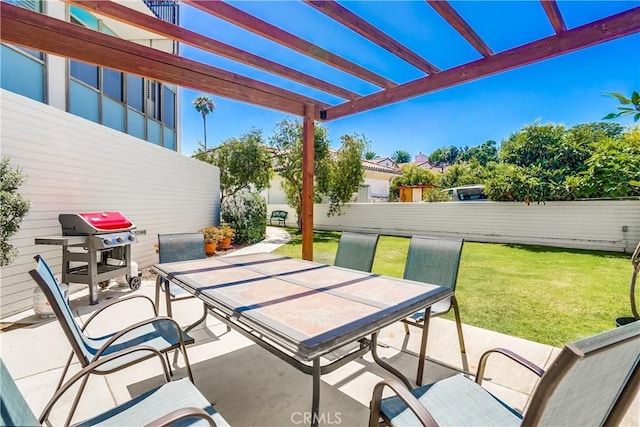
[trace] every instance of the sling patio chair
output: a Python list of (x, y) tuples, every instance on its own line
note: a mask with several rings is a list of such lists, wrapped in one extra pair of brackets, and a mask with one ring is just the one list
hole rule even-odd
[[(199, 233), (184, 233), (158, 234), (158, 243), (159, 263), (165, 263), (202, 259), (206, 258), (204, 243), (204, 234)], [(167, 280), (163, 280), (159, 275), (156, 277), (155, 300), (156, 307), (159, 307), (160, 292), (165, 292), (165, 299), (167, 316), (173, 317), (172, 302), (177, 301), (194, 298), (195, 297), (183, 289)], [(188, 332), (201, 323), (205, 322), (208, 314), (206, 305), (203, 302), (203, 312), (201, 317), (184, 329), (185, 332)]]
[[(42, 257), (38, 255), (35, 258), (37, 262), (36, 268), (30, 271), (30, 274), (44, 293), (65, 334), (71, 345), (72, 349), (56, 389), (60, 389), (73, 359), (74, 353), (82, 368), (117, 351), (141, 345), (147, 345), (165, 354), (173, 350), (181, 350), (189, 379), (194, 382), (185, 346), (194, 342), (193, 338), (181, 331), (179, 325), (171, 318), (157, 315), (157, 311), (150, 298), (142, 295), (135, 295), (119, 299), (94, 312), (87, 320), (81, 328), (77, 323), (67, 302), (51, 270)], [(98, 338), (89, 336), (84, 332), (88, 325), (101, 314), (118, 304), (129, 302), (136, 299), (148, 302), (151, 309), (151, 317), (133, 324), (121, 330), (117, 330)], [(127, 356), (116, 358), (107, 363), (101, 364), (92, 371), (96, 374), (105, 375), (133, 365), (151, 356), (150, 354), (132, 353)], [(76, 397), (78, 400), (89, 376), (85, 376)]]
[(375, 234), (343, 232), (340, 239), (334, 263), (335, 266), (353, 269), (367, 272), (371, 272), (379, 236)]
[[(450, 289), (455, 293), (452, 297), (434, 304), (431, 308), (430, 317), (435, 317), (448, 313), (453, 307), (459, 344), (463, 367), (463, 371), (468, 372), (468, 364), (458, 304), (455, 294), (459, 267), (464, 239), (449, 239), (420, 236), (412, 236), (410, 243), (403, 277), (406, 279), (443, 286)], [(429, 326), (429, 319), (425, 319), (425, 313), (421, 310), (403, 321), (406, 334), (410, 334), (408, 325), (424, 328)], [(441, 362), (428, 358), (433, 362), (443, 364)]]
[[(560, 426), (607, 426), (620, 424), (640, 389), (640, 322), (635, 322), (576, 342), (567, 344), (546, 372), (529, 361), (505, 349), (495, 349), (485, 352), (480, 359), (475, 382), (461, 374), (410, 391), (396, 379), (382, 381), (375, 386), (372, 399), (369, 426), (378, 426), (380, 418), (389, 426), (462, 426), (467, 425), (490, 426), (535, 426), (539, 425)], [(491, 394), (481, 386), (488, 357), (492, 354), (501, 354), (518, 363), (541, 377), (525, 412), (521, 414)], [(389, 387), (397, 395), (382, 399), (384, 387)]]
[[(36, 426), (51, 425), (51, 412), (64, 394), (79, 381), (87, 377), (103, 365), (108, 364), (119, 358), (131, 358), (136, 353), (148, 353), (144, 357), (157, 356), (162, 364), (165, 382), (162, 386), (144, 393), (103, 413), (73, 425), (80, 426), (108, 425), (119, 426), (157, 426), (174, 425), (179, 422), (190, 425), (207, 425), (215, 427), (228, 426), (229, 425), (192, 383), (186, 378), (169, 382), (169, 372), (161, 353), (152, 347), (139, 346), (113, 353), (87, 365), (61, 386), (45, 406), (41, 416), (37, 418), (27, 403), (1, 358), (0, 361), (0, 426)], [(65, 426), (70, 425), (78, 403), (76, 400), (67, 413)]]

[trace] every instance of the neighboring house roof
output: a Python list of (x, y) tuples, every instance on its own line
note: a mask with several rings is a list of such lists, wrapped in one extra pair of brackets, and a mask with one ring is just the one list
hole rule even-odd
[(382, 164), (379, 164), (370, 160), (363, 160), (362, 162), (364, 169), (379, 172), (383, 172), (399, 176), (403, 174), (398, 168), (386, 166)]

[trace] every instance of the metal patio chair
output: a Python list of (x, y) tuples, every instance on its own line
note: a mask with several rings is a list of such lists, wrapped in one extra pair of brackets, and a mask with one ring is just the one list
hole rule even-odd
[[(634, 400), (640, 387), (640, 322), (636, 322), (566, 345), (547, 372), (532, 363), (505, 349), (495, 349), (487, 351), (481, 357), (475, 382), (461, 374), (410, 391), (401, 383), (394, 379), (382, 381), (375, 386), (372, 399), (369, 426), (378, 426), (380, 417), (389, 426), (456, 426), (469, 425), (496, 426), (573, 425), (577, 426), (596, 425), (618, 425)], [(526, 411), (523, 415), (498, 399), (481, 386), (488, 357), (496, 353), (503, 354), (541, 377)], [(390, 387), (397, 396), (381, 399), (384, 387)]]
[[(50, 425), (49, 415), (66, 391), (80, 380), (90, 375), (96, 369), (120, 357), (129, 358), (135, 353), (145, 353), (158, 356), (163, 368), (165, 384), (155, 389), (148, 391), (133, 399), (103, 413), (74, 425), (91, 426), (101, 423), (103, 425), (141, 425), (151, 426), (172, 425), (179, 421), (201, 421), (210, 426), (229, 426), (223, 418), (192, 383), (186, 378), (170, 382), (168, 370), (161, 353), (150, 347), (140, 346), (117, 352), (89, 364), (76, 374), (59, 389), (45, 406), (41, 416), (37, 418), (28, 405), (1, 358), (0, 361), (0, 387), (2, 391), (0, 395), (0, 426), (37, 426)], [(77, 401), (68, 411), (65, 425), (69, 425), (77, 407)]]
[[(157, 315), (157, 311), (150, 298), (142, 295), (135, 295), (123, 298), (105, 306), (92, 314), (81, 328), (76, 322), (66, 299), (49, 267), (40, 255), (35, 257), (37, 263), (36, 268), (29, 272), (45, 295), (63, 330), (71, 345), (72, 349), (56, 389), (60, 389), (75, 354), (82, 367), (86, 367), (90, 364), (117, 351), (141, 345), (146, 345), (152, 347), (166, 355), (169, 351), (179, 349), (183, 354), (186, 370), (189, 378), (193, 383), (193, 377), (185, 346), (194, 342), (193, 338), (181, 331), (179, 325), (171, 318)], [(125, 328), (100, 337), (90, 337), (85, 332), (85, 328), (98, 316), (115, 305), (141, 298), (148, 302), (151, 309), (151, 317), (133, 324)], [(132, 354), (125, 357), (114, 359), (107, 363), (101, 364), (92, 371), (96, 374), (105, 375), (135, 364), (151, 356), (147, 354)], [(76, 397), (78, 400), (86, 384), (88, 377), (84, 377)]]
[[(166, 263), (202, 259), (206, 258), (204, 243), (204, 237), (202, 233), (186, 233), (158, 234), (159, 263)], [(194, 296), (175, 284), (163, 279), (158, 275), (156, 279), (155, 298), (156, 307), (159, 307), (160, 291), (165, 292), (165, 297), (166, 309), (168, 317), (173, 317), (172, 310), (172, 302), (177, 301), (194, 298)], [(188, 332), (196, 326), (206, 321), (207, 315), (207, 306), (203, 303), (203, 311), (202, 316), (193, 323), (186, 327), (183, 331)]]
[(334, 263), (335, 266), (358, 270), (366, 272), (371, 272), (379, 236), (375, 234), (343, 232), (340, 239)]
[[(403, 277), (406, 279), (443, 286), (450, 288), (455, 293), (452, 297), (434, 304), (431, 308), (430, 317), (436, 317), (447, 313), (453, 308), (457, 330), (459, 344), (463, 367), (463, 371), (468, 371), (468, 364), (458, 304), (455, 294), (459, 267), (464, 239), (449, 239), (420, 236), (412, 236), (410, 243)], [(416, 313), (403, 321), (406, 334), (410, 333), (408, 325), (428, 328), (428, 319), (425, 319), (424, 311)], [(441, 362), (428, 359), (437, 363)]]

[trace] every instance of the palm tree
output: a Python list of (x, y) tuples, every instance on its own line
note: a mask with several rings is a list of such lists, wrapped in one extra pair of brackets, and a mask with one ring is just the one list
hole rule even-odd
[(369, 150), (364, 153), (364, 159), (367, 160), (372, 160), (378, 157), (377, 153), (376, 153), (373, 151)]
[(205, 96), (199, 96), (192, 102), (196, 110), (201, 113), (203, 119), (204, 139), (204, 152), (206, 155), (207, 149), (206, 126), (206, 115), (214, 111), (216, 107), (214, 102), (209, 98)]
[(396, 150), (392, 155), (391, 159), (397, 164), (407, 163), (411, 161), (411, 154), (408, 152), (404, 150)]

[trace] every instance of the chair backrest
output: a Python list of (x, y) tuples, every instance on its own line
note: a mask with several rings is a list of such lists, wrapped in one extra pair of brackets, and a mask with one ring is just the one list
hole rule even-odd
[(335, 266), (343, 267), (367, 272), (371, 272), (379, 236), (375, 234), (343, 232), (340, 239), (334, 263)]
[(201, 233), (176, 233), (172, 234), (158, 234), (159, 252), (159, 263), (176, 262), (206, 258), (204, 243), (204, 235)]
[(41, 425), (22, 395), (1, 358), (0, 361), (0, 425), (5, 426), (41, 426)]
[(542, 377), (523, 420), (523, 425), (617, 425), (622, 420), (628, 408), (634, 400), (640, 386), (639, 362), (640, 358), (640, 322), (634, 322), (627, 325), (566, 345), (551, 367)]
[(86, 366), (89, 362), (94, 347), (91, 344), (91, 339), (87, 338), (76, 323), (68, 303), (55, 278), (50, 268), (40, 255), (36, 255), (35, 258), (37, 262), (36, 268), (29, 272), (46, 297), (50, 305), (82, 366)]
[(412, 236), (410, 243), (404, 273), (405, 279), (429, 283), (447, 287), (455, 291), (459, 266), (464, 239), (450, 239), (421, 236)]

